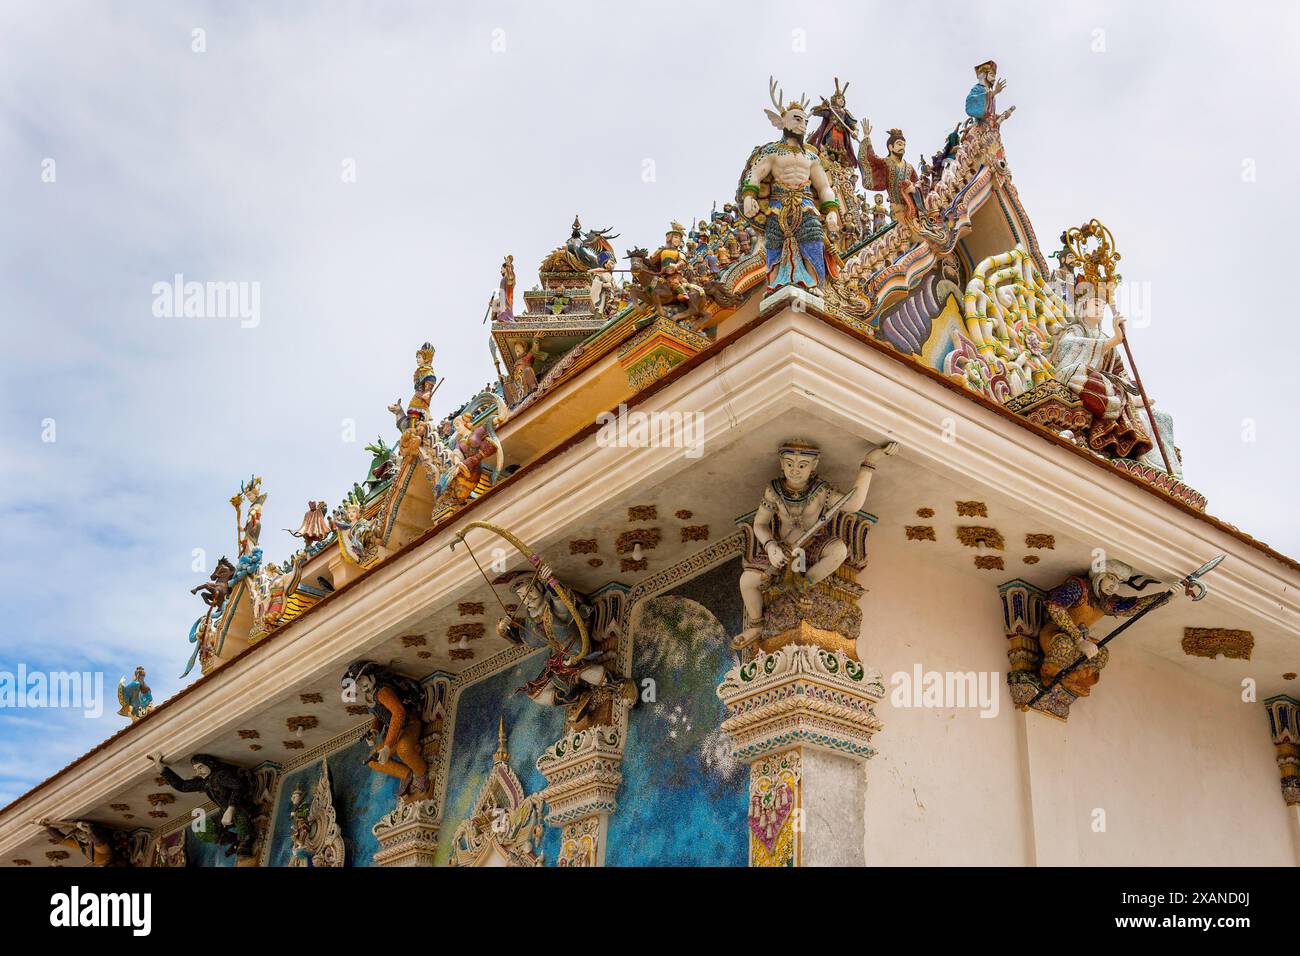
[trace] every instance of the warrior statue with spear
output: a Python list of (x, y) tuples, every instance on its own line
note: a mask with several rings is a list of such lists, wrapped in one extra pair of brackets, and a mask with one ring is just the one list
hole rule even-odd
[[(1106, 644), (1151, 611), (1166, 604), (1175, 593), (1172, 589), (1149, 596), (1124, 596), (1117, 592), (1122, 584), (1140, 592), (1156, 579), (1134, 574), (1130, 566), (1120, 561), (1108, 559), (1091, 571), (1087, 578), (1077, 574), (1068, 578), (1048, 594), (1045, 603), (1046, 622), (1038, 635), (1043, 658), (1040, 670), (1043, 686), (1023, 708), (1030, 708), (1059, 685), (1075, 697), (1087, 697), (1109, 658)], [(1177, 582), (1194, 602), (1206, 597), (1209, 588), (1199, 580), (1225, 560), (1221, 554)], [(1097, 640), (1089, 630), (1107, 616), (1130, 618), (1104, 639)]]

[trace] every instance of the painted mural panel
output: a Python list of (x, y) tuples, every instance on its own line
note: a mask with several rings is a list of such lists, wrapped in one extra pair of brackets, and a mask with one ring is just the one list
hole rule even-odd
[[(395, 778), (371, 771), (364, 762), (370, 748), (363, 739), (328, 755), (334, 805), (339, 826), (345, 841), (345, 866), (371, 866), (379, 845), (372, 832), (374, 824), (396, 805), (399, 781)], [(290, 861), (290, 800), (295, 787), (300, 783), (309, 797), (320, 773), (320, 760), (316, 759), (286, 775), (277, 796), (272, 848), (267, 865), (278, 867), (288, 866)]]
[(226, 848), (214, 843), (199, 839), (191, 827), (187, 826), (185, 830), (185, 858), (187, 867), (235, 867), (237, 858), (233, 855), (226, 856)]
[[(545, 789), (546, 780), (534, 765), (538, 755), (562, 735), (564, 720), (564, 708), (540, 706), (515, 690), (535, 675), (545, 657), (540, 651), (463, 690), (458, 697), (443, 816), (437, 864), (446, 866), (451, 850), (451, 834), (473, 809), (475, 801), (488, 778), (498, 744), (499, 719), (505, 719), (510, 764), (528, 794)], [(545, 865), (553, 865), (559, 851), (559, 829), (548, 826), (542, 843)]]
[(642, 687), (647, 678), (654, 679), (655, 702), (641, 701), (631, 712), (617, 810), (610, 818), (606, 863), (613, 866), (747, 865), (747, 780), (744, 768), (731, 758), (729, 741), (719, 728), (725, 711), (714, 691), (732, 662), (726, 639), (741, 629), (742, 611), (736, 584), (740, 569), (737, 558), (649, 602), (641, 609), (634, 639), (633, 676)]

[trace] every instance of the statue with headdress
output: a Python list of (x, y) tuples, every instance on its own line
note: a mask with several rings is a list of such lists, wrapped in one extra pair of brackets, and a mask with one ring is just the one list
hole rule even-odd
[(817, 474), (821, 453), (817, 445), (797, 439), (785, 443), (777, 450), (782, 474), (770, 481), (755, 513), (748, 538), (749, 549), (739, 583), (745, 613), (744, 630), (732, 640), (733, 648), (741, 651), (757, 641), (763, 633), (764, 593), (773, 590), (797, 594), (809, 590), (839, 570), (851, 553), (848, 543), (839, 536), (834, 522), (838, 515), (851, 516), (863, 507), (877, 464), (898, 451), (898, 443), (891, 441), (866, 453), (851, 491), (843, 494)]
[(1121, 561), (1108, 559), (1085, 574), (1071, 575), (1049, 592), (1044, 602), (1046, 621), (1039, 633), (1039, 643), (1043, 657), (1039, 671), (1044, 687), (1061, 671), (1071, 666), (1081, 654), (1087, 659), (1064, 676), (1059, 685), (1078, 698), (1088, 696), (1110, 658), (1108, 648), (1096, 646), (1098, 639), (1090, 630), (1105, 617), (1132, 617), (1169, 600), (1170, 592), (1146, 596), (1125, 596), (1118, 593), (1121, 584), (1139, 592), (1156, 579), (1134, 574), (1132, 567)]
[(996, 61), (988, 60), (974, 67), (977, 81), (968, 94), (965, 104), (966, 115), (976, 122), (995, 125), (1003, 120), (1015, 110), (1014, 106), (1000, 116), (996, 110), (996, 95), (1006, 88), (1006, 80), (998, 78)]
[(941, 242), (944, 238), (943, 230), (930, 221), (920, 187), (920, 178), (915, 167), (905, 159), (907, 140), (901, 129), (889, 129), (886, 143), (886, 154), (883, 158), (875, 153), (870, 136), (872, 128), (870, 122), (864, 118), (858, 160), (865, 190), (883, 190), (888, 197), (890, 216), (915, 236)]
[(857, 130), (857, 120), (847, 109), (845, 95), (850, 84), (846, 82), (841, 89), (837, 76), (835, 81), (835, 91), (828, 100), (824, 97), (819, 105), (811, 113), (822, 121), (808, 142), (841, 166), (851, 167), (855, 164), (856, 151), (854, 146)]
[(817, 147), (805, 141), (808, 119), (807, 98), (781, 105), (782, 93), (773, 77), (769, 84), (769, 94), (776, 111), (765, 110), (770, 121), (782, 134), (780, 139), (755, 148), (746, 163), (736, 195), (745, 217), (762, 230), (768, 274), (767, 288), (769, 292), (791, 285), (810, 290), (822, 287), (839, 272), (841, 261), (827, 235), (840, 233), (839, 203)]

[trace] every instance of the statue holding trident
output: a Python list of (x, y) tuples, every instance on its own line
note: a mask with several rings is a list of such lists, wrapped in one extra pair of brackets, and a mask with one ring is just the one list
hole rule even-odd
[(782, 92), (771, 78), (769, 95), (776, 110), (764, 110), (770, 121), (782, 134), (779, 140), (757, 147), (747, 161), (737, 195), (745, 217), (762, 230), (768, 271), (767, 292), (792, 284), (812, 291), (839, 273), (841, 260), (826, 235), (840, 232), (839, 204), (817, 148), (805, 142), (808, 119), (807, 99), (781, 104)]
[(781, 591), (804, 592), (836, 572), (849, 556), (849, 546), (833, 533), (832, 521), (839, 514), (851, 515), (863, 507), (877, 464), (898, 451), (899, 443), (891, 441), (866, 453), (851, 491), (842, 494), (817, 475), (821, 449), (801, 439), (783, 443), (779, 451), (782, 476), (770, 481), (753, 519), (753, 537), (757, 550), (745, 563), (739, 584), (745, 611), (745, 629), (731, 641), (734, 650), (744, 650), (763, 634), (764, 591), (774, 586)]

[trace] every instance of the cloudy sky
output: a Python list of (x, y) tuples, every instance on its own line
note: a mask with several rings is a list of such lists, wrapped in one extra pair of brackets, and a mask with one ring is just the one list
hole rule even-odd
[[(1003, 133), (1018, 189), (1046, 249), (1064, 227), (1097, 215), (1113, 228), (1150, 322), (1130, 335), (1148, 391), (1175, 417), (1189, 482), (1209, 496), (1210, 510), (1285, 551), (1300, 554), (1294, 495), (1297, 374), (1281, 299), (1295, 268), (1283, 238), (1296, 209), (1297, 5), (1173, 3), (587, 3), (451, 4), (129, 3), (11, 0), (0, 8), (0, 310), (5, 338), (0, 353), (0, 670), (89, 668), (105, 674), (105, 692), (143, 662), (159, 701), (175, 692), (189, 649), (185, 633), (202, 605), (188, 592), (218, 555), (235, 550), (231, 493), (255, 470), (269, 492), (262, 545), (282, 560), (308, 498), (336, 501), (366, 470), (365, 441), (393, 432), (386, 404), (408, 395), (413, 351), (426, 338), (437, 344), (443, 413), (493, 377), (481, 319), (504, 253), (514, 253), (523, 289), (535, 282), (535, 264), (566, 237), (572, 216), (622, 232), (617, 249), (657, 243), (668, 220), (690, 221), (731, 196), (748, 150), (769, 138), (767, 76), (774, 73), (789, 96), (829, 94), (834, 76), (850, 80), (849, 107), (880, 130), (901, 125), (917, 152), (933, 150), (960, 116), (975, 62), (995, 57), (1010, 85), (999, 103), (1019, 107)], [(97, 720), (55, 711), (0, 711), (0, 803), (8, 801), (121, 726), (111, 709)], [(152, 286), (174, 277), (259, 284), (259, 321), (157, 317)]]

